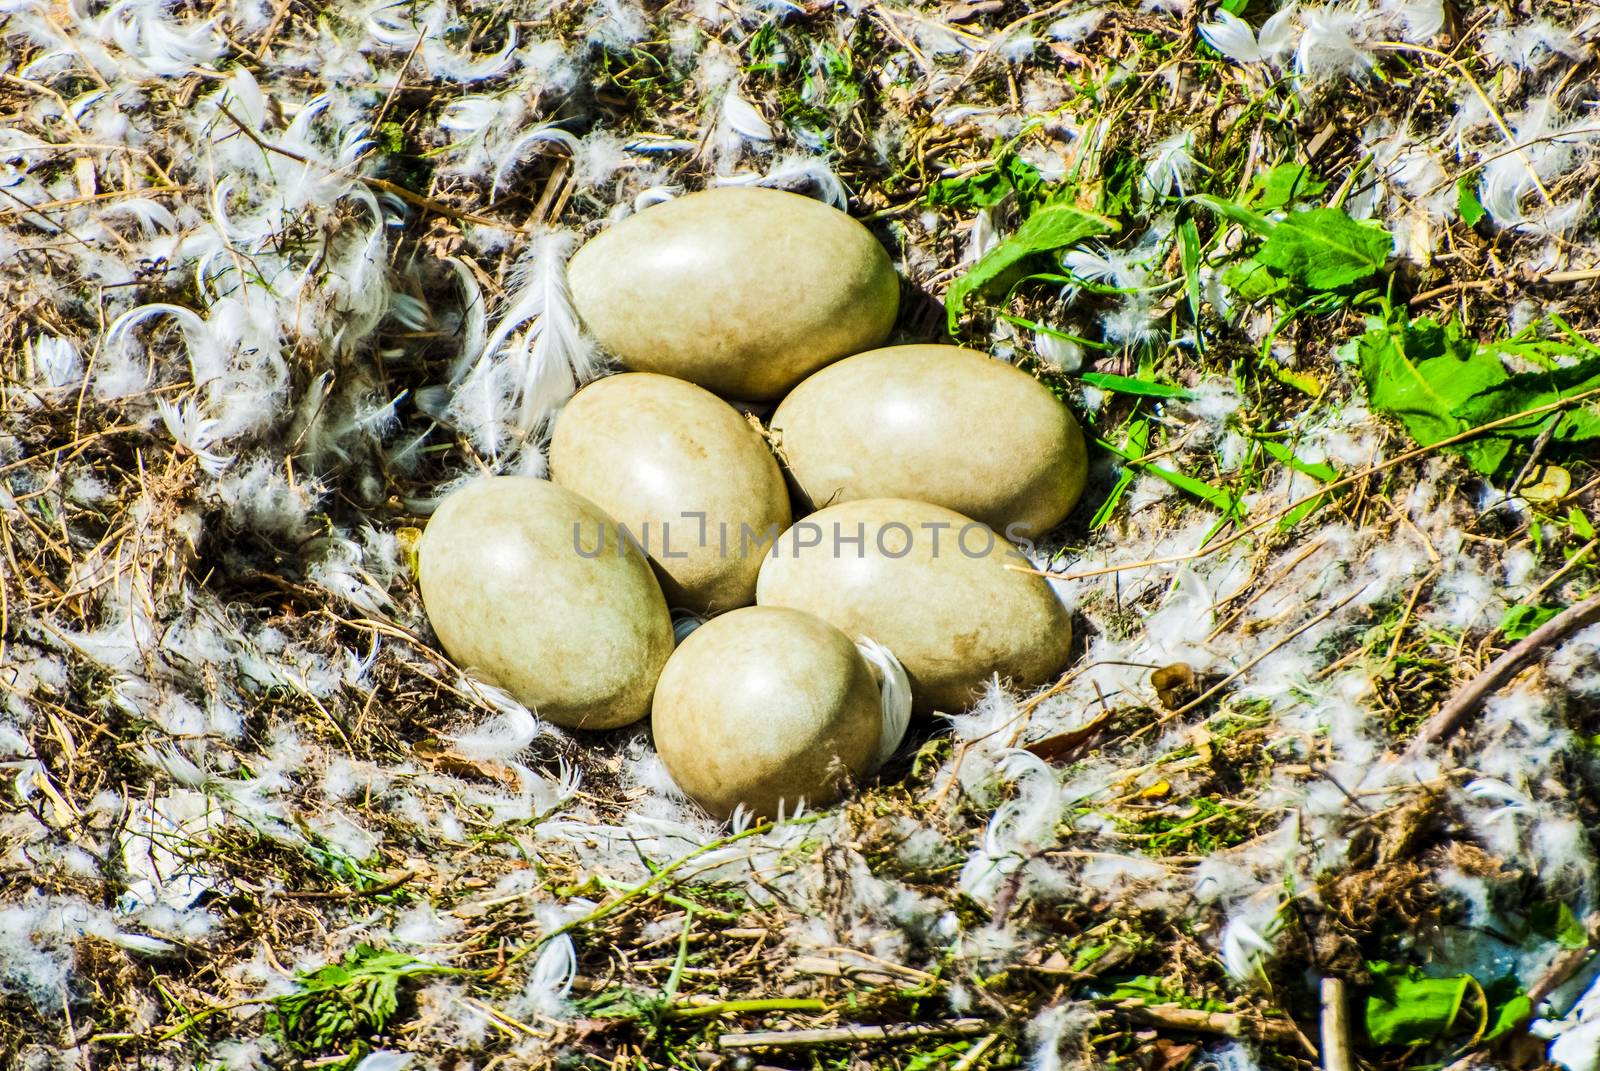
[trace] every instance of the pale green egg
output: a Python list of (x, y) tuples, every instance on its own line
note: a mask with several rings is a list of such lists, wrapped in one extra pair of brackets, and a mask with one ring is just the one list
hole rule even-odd
[(591, 501), (547, 481), (522, 477), (493, 477), (470, 483), (445, 498), (429, 521), (418, 546), (418, 573), (423, 602), (435, 633), (454, 662), (488, 683), (504, 689), (543, 718), (570, 728), (604, 729), (631, 723), (647, 714), (655, 682), (674, 645), (670, 613), (646, 557), (620, 537), (615, 521)]
[(956, 713), (969, 707), (993, 675), (1018, 688), (1033, 688), (1051, 679), (1068, 660), (1072, 636), (1070, 616), (1046, 580), (1032, 572), (1025, 556), (986, 525), (943, 507), (907, 499), (856, 500), (824, 509), (796, 523), (777, 543), (759, 575), (757, 605), (790, 607), (813, 613), (853, 636), (867, 636), (891, 649), (906, 669), (916, 710)]
[(657, 750), (678, 787), (710, 813), (727, 818), (740, 804), (759, 817), (775, 817), (780, 805), (790, 814), (801, 801), (818, 807), (836, 801), (854, 782), (868, 773), (881, 738), (882, 717), (877, 679), (849, 635), (809, 613), (777, 607), (748, 607), (714, 618), (689, 635), (668, 662), (657, 686), (652, 709), (652, 729)]
[(565, 407), (556, 422), (550, 447), (551, 480), (590, 499), (623, 525), (653, 560), (669, 603), (701, 613), (719, 612), (752, 604), (763, 555), (790, 520), (788, 491), (776, 461), (761, 434), (734, 407), (689, 382), (650, 373), (624, 373), (585, 386)]
[(864, 226), (844, 213), (812, 199), (774, 189), (727, 187), (697, 192), (644, 210), (605, 230), (578, 250), (568, 267), (572, 298), (586, 328), (630, 370), (660, 373), (692, 382), (725, 397), (746, 400), (777, 399), (814, 371), (835, 360), (882, 344), (893, 326), (898, 310), (899, 283), (887, 252)]

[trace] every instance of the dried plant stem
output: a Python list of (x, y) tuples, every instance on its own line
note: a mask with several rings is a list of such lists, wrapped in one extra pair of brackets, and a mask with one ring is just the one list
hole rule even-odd
[(1338, 978), (1328, 977), (1322, 979), (1320, 988), (1321, 1006), (1321, 1064), (1323, 1071), (1352, 1071), (1353, 1065), (1350, 1049), (1348, 1011), (1344, 981)]
[(1576, 631), (1600, 620), (1600, 595), (1595, 595), (1569, 608), (1549, 621), (1501, 655), (1486, 669), (1462, 688), (1436, 713), (1423, 726), (1407, 750), (1407, 756), (1413, 758), (1446, 739), (1471, 717), (1488, 697), (1506, 683), (1542, 650)]
[(873, 1025), (858, 1025), (791, 1031), (766, 1031), (724, 1034), (718, 1040), (719, 1049), (727, 1050), (809, 1047), (837, 1044), (883, 1042), (945, 1036), (973, 1036), (987, 1033), (992, 1025), (983, 1019), (969, 1018), (943, 1022)]
[(1150, 1005), (1134, 1002), (1123, 1002), (1108, 1009), (1116, 1017), (1133, 1024), (1159, 1027), (1207, 1035), (1230, 1037), (1246, 1037), (1274, 1044), (1305, 1044), (1304, 1036), (1293, 1022), (1231, 1012), (1211, 1012), (1172, 1005)]

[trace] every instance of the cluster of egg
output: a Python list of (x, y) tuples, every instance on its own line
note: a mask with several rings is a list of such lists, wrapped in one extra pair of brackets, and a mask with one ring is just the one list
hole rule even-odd
[[(650, 716), (657, 749), (680, 788), (712, 813), (775, 813), (780, 801), (826, 803), (881, 756), (880, 680), (854, 640), (869, 637), (899, 658), (917, 711), (961, 711), (994, 674), (1025, 687), (1046, 681), (1067, 659), (1071, 621), (1052, 591), (1008, 539), (1037, 536), (1062, 520), (1083, 489), (1084, 441), (1072, 414), (1033, 378), (1003, 362), (951, 345), (881, 347), (897, 318), (899, 283), (885, 250), (851, 217), (805, 197), (764, 189), (723, 189), (691, 195), (633, 216), (590, 241), (569, 264), (572, 297), (585, 327), (629, 370), (582, 388), (558, 415), (549, 448), (550, 480), (501, 476), (473, 483), (445, 499), (429, 523), (417, 553), (422, 596), (437, 636), (453, 658), (559, 725), (603, 730)], [(769, 421), (788, 479), (758, 425), (726, 401), (779, 402)], [(670, 605), (712, 617), (675, 646)]]

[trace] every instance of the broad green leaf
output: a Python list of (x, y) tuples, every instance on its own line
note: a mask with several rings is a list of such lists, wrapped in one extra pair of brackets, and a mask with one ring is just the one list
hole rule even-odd
[(1161, 398), (1171, 398), (1188, 399), (1193, 397), (1192, 392), (1182, 388), (1115, 374), (1090, 372), (1080, 375), (1081, 381), (1101, 389), (1125, 394)]
[(1520, 604), (1508, 609), (1502, 617), (1499, 627), (1505, 638), (1512, 641), (1517, 641), (1525, 638), (1559, 613), (1560, 608)]
[(1470, 227), (1476, 226), (1488, 214), (1477, 193), (1478, 178), (1476, 172), (1470, 172), (1457, 180), (1457, 206), (1460, 217)]
[(1379, 226), (1355, 221), (1339, 209), (1316, 208), (1291, 213), (1273, 228), (1256, 255), (1257, 261), (1312, 290), (1331, 290), (1359, 281), (1381, 269), (1393, 247), (1393, 237)]
[(1140, 186), (1143, 181), (1146, 164), (1140, 156), (1124, 148), (1115, 148), (1107, 152), (1102, 166), (1098, 192), (1094, 202), (1098, 211), (1105, 216), (1119, 218), (1133, 213), (1138, 203)]
[(1147, 975), (1142, 975), (1117, 982), (1106, 995), (1106, 999), (1120, 1001), (1134, 1001), (1145, 1004), (1157, 1005), (1170, 1003), (1169, 990), (1164, 979)]
[(1152, 975), (1141, 975), (1115, 982), (1102, 999), (1114, 1001), (1131, 1001), (1151, 1005), (1170, 1005), (1215, 1012), (1225, 1011), (1228, 1006), (1214, 999), (1194, 997), (1185, 992), (1182, 987), (1161, 977)]
[(999, 162), (969, 175), (937, 180), (929, 185), (924, 195), (926, 203), (936, 206), (976, 208), (991, 207), (1014, 193), (1022, 200), (1038, 198), (1045, 184), (1043, 177), (1036, 168), (1012, 154), (1008, 154)]
[[(1499, 357), (1477, 348), (1472, 340), (1464, 338), (1456, 324), (1441, 325), (1425, 317), (1415, 321), (1373, 327), (1356, 341), (1356, 355), (1372, 408), (1398, 418), (1414, 440), (1426, 447), (1476, 427), (1456, 413), (1459, 406), (1508, 379)], [(1503, 465), (1510, 448), (1504, 438), (1493, 437), (1467, 441), (1452, 448), (1483, 474), (1491, 475)]]
[(1286, 280), (1260, 263), (1254, 257), (1231, 263), (1223, 273), (1223, 283), (1242, 299), (1248, 302), (1256, 302), (1273, 296), (1287, 289), (1289, 284)]
[(1485, 996), (1489, 1003), (1488, 1023), (1482, 1037), (1477, 1040), (1480, 1045), (1487, 1044), (1513, 1031), (1533, 1017), (1534, 1009), (1531, 999), (1523, 990), (1513, 974), (1485, 987)]
[(1476, 982), (1470, 975), (1441, 978), (1427, 977), (1415, 969), (1379, 962), (1371, 963), (1374, 984), (1365, 1002), (1365, 1023), (1368, 1035), (1376, 1044), (1402, 1046), (1430, 1042), (1449, 1032), (1459, 1018), (1464, 1000)]
[(984, 291), (1010, 269), (1031, 255), (1070, 247), (1088, 238), (1115, 232), (1120, 226), (1113, 220), (1084, 211), (1066, 203), (1042, 205), (1028, 217), (1014, 235), (989, 252), (948, 288), (945, 298), (950, 330), (955, 333), (964, 310), (965, 301), (970, 294)]
[(1263, 211), (1269, 211), (1286, 207), (1296, 202), (1309, 202), (1320, 196), (1326, 189), (1327, 183), (1319, 179), (1304, 165), (1292, 163), (1281, 163), (1264, 174), (1258, 174), (1253, 178), (1249, 201), (1253, 207)]
[[(1455, 407), (1455, 413), (1470, 426), (1477, 426), (1551, 404), (1560, 400), (1600, 388), (1600, 355), (1565, 367), (1516, 374), (1487, 386)], [(1556, 421), (1549, 441), (1556, 446), (1590, 442), (1600, 438), (1600, 399), (1559, 412), (1559, 416), (1549, 412), (1538, 414), (1496, 429), (1497, 436), (1531, 439), (1543, 433), (1551, 420)]]

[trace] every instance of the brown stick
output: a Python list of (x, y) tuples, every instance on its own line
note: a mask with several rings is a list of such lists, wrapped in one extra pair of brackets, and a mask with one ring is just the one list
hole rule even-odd
[(983, 1019), (969, 1018), (936, 1023), (891, 1024), (880, 1026), (858, 1025), (791, 1031), (765, 1031), (725, 1034), (718, 1038), (718, 1047), (724, 1050), (736, 1050), (760, 1048), (807, 1047), (834, 1044), (893, 1041), (907, 1039), (948, 1036), (975, 1036), (988, 1032), (992, 1027)]
[(1275, 1020), (1229, 1012), (1211, 1012), (1172, 1005), (1147, 1005), (1132, 1001), (1115, 1004), (1108, 1010), (1117, 1017), (1134, 1024), (1161, 1027), (1193, 1033), (1229, 1037), (1244, 1037), (1276, 1044), (1300, 1043), (1301, 1035), (1297, 1027), (1287, 1020)]
[(1348, 1012), (1344, 981), (1338, 978), (1326, 977), (1321, 980), (1321, 1058), (1323, 1071), (1352, 1071), (1353, 1065), (1350, 1049)]
[(1570, 980), (1589, 959), (1600, 942), (1600, 911), (1589, 913), (1584, 920), (1584, 926), (1589, 938), (1583, 947), (1563, 951), (1528, 991), (1528, 996), (1535, 1009), (1557, 989)]
[(1462, 688), (1435, 714), (1425, 723), (1407, 750), (1407, 757), (1414, 758), (1448, 737), (1470, 718), (1487, 698), (1506, 683), (1542, 650), (1576, 631), (1600, 620), (1600, 594), (1574, 605), (1556, 616), (1505, 652), (1486, 669)]

